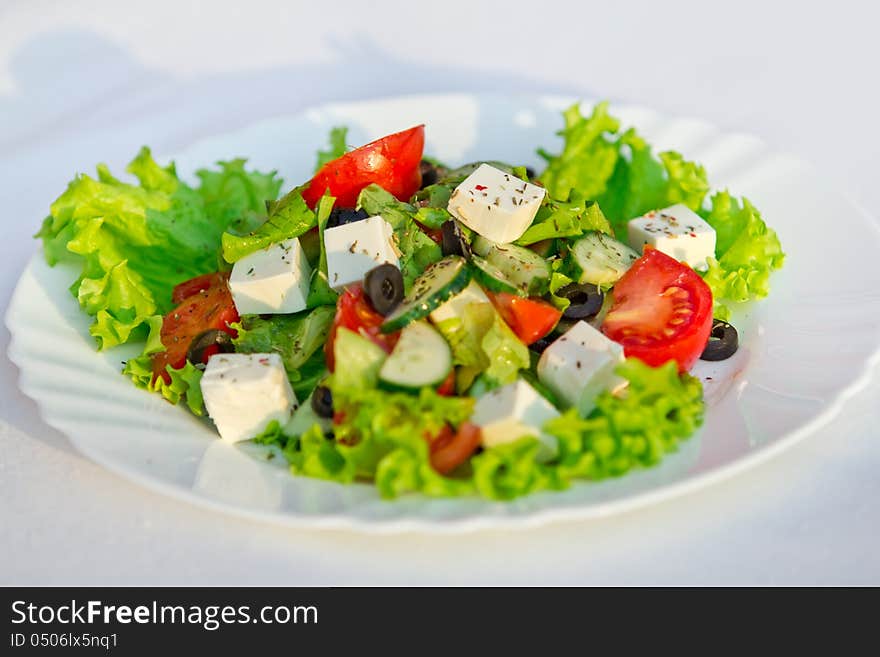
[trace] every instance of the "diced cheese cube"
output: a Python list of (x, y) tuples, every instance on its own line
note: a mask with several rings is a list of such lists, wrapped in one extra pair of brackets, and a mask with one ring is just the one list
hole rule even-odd
[(661, 210), (650, 212), (641, 217), (628, 221), (628, 236), (629, 246), (641, 253), (645, 245), (649, 245), (664, 253), (697, 269), (705, 270), (708, 266), (707, 258), (715, 256), (716, 232), (712, 227), (688, 207), (682, 204), (677, 204)]
[(491, 304), (490, 300), (476, 282), (472, 281), (460, 293), (454, 296), (430, 313), (430, 319), (436, 324), (452, 318), (462, 318), (466, 308), (472, 304)]
[(544, 188), (527, 182), (487, 164), (482, 164), (453, 191), (448, 202), (448, 211), (465, 225), (491, 241), (498, 243), (509, 243), (521, 237), (533, 221), (546, 192)]
[(550, 460), (557, 455), (558, 446), (555, 438), (544, 433), (541, 428), (549, 420), (559, 415), (558, 411), (531, 386), (523, 380), (519, 380), (514, 383), (490, 391), (476, 401), (471, 421), (482, 428), (482, 445), (488, 448), (515, 441), (520, 438), (530, 436), (537, 438), (541, 445), (536, 459), (540, 461)]
[(602, 391), (616, 389), (626, 381), (614, 373), (615, 368), (625, 359), (622, 346), (608, 338), (585, 321), (579, 321), (543, 351), (537, 365), (537, 373), (540, 381), (545, 385), (563, 402), (576, 408), (583, 417), (595, 408), (596, 399)]
[(384, 219), (378, 215), (366, 219), (330, 228), (324, 231), (324, 243), (327, 255), (328, 279), (330, 286), (338, 290), (349, 284), (361, 281), (366, 273), (380, 264), (389, 263), (399, 266), (398, 252), (395, 247), (392, 226)]
[(235, 442), (251, 439), (261, 433), (274, 420), (283, 426), (288, 422), (291, 413), (298, 405), (279, 354), (273, 353), (242, 354), (238, 353), (222, 353), (211, 356), (201, 379), (201, 388), (208, 414), (214, 422), (223, 440)]
[(248, 255), (236, 262), (230, 275), (229, 285), (238, 314), (281, 314), (294, 313), (305, 309), (309, 288), (311, 269), (298, 239), (294, 238), (276, 244)]

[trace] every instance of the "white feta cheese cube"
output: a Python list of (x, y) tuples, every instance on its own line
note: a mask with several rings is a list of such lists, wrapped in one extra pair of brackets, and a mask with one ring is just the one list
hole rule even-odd
[(638, 252), (642, 252), (645, 246), (649, 245), (664, 253), (697, 269), (705, 270), (708, 266), (707, 258), (715, 256), (716, 232), (712, 227), (688, 207), (682, 204), (677, 204), (664, 209), (650, 212), (628, 222), (628, 237), (629, 245)]
[(235, 442), (251, 439), (262, 432), (273, 420), (284, 426), (298, 405), (279, 354), (272, 353), (240, 354), (236, 353), (211, 355), (201, 380), (201, 388), (208, 414), (214, 422), (223, 440)]
[(306, 309), (311, 269), (298, 239), (294, 238), (276, 244), (248, 255), (236, 262), (230, 275), (229, 285), (238, 314), (282, 314), (293, 313)]
[(545, 385), (564, 403), (577, 408), (580, 415), (585, 416), (591, 412), (600, 393), (606, 390), (614, 390), (626, 382), (613, 372), (624, 359), (623, 348), (586, 322), (579, 321), (543, 351), (537, 365), (538, 379)]
[(395, 247), (392, 226), (384, 219), (378, 215), (362, 220), (338, 226), (324, 230), (324, 243), (327, 255), (328, 279), (330, 286), (338, 290), (349, 284), (361, 281), (366, 273), (378, 265), (388, 263), (399, 266), (398, 252)]
[(453, 191), (448, 202), (448, 211), (465, 225), (489, 240), (498, 243), (508, 243), (520, 238), (531, 224), (546, 193), (544, 188), (527, 182), (487, 164), (482, 164)]
[(558, 411), (531, 386), (523, 380), (519, 380), (514, 383), (490, 391), (476, 401), (471, 421), (482, 428), (482, 445), (487, 448), (514, 441), (525, 436), (537, 437), (541, 445), (536, 460), (547, 461), (555, 457), (558, 451), (558, 446), (555, 438), (544, 433), (541, 428), (549, 420), (559, 415)]
[(466, 308), (472, 304), (491, 304), (490, 300), (476, 282), (472, 281), (460, 293), (454, 296), (430, 313), (430, 318), (435, 325), (452, 318), (462, 318)]

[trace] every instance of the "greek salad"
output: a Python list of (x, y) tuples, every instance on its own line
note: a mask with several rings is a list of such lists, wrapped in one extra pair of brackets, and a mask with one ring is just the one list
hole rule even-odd
[(476, 495), (499, 500), (568, 487), (574, 480), (598, 480), (655, 464), (698, 429), (704, 412), (701, 383), (687, 372), (698, 359), (723, 360), (738, 349), (729, 307), (768, 295), (769, 274), (784, 263), (780, 242), (750, 201), (710, 188), (704, 168), (675, 152), (657, 152), (633, 129), (624, 130), (602, 102), (585, 115), (577, 104), (565, 111), (560, 153), (537, 150), (546, 165), (540, 170), (489, 159), (462, 165), (438, 162), (424, 154), (425, 126), (415, 126), (351, 150), (345, 128), (334, 128), (311, 179), (283, 194), (277, 173), (254, 171), (240, 158), (199, 171), (192, 186), (143, 148), (127, 169), (137, 180), (125, 183), (100, 164), (95, 177), (79, 175), (55, 202), (38, 233), (48, 263), (71, 262), (80, 273), (70, 289), (92, 321), (90, 332), (100, 350), (140, 340), (144, 352), (124, 363), (124, 373), (137, 385), (210, 420), (223, 441), (257, 441), (288, 460), (292, 473), (340, 482), (373, 482), (386, 499), (416, 492), (431, 496)]

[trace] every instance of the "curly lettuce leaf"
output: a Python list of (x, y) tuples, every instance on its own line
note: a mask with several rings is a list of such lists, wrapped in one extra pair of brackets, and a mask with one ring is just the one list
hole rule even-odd
[(626, 222), (647, 212), (682, 202), (693, 210), (699, 209), (709, 188), (706, 173), (702, 166), (686, 160), (678, 153), (670, 151), (655, 156), (651, 146), (631, 128), (620, 137), (621, 155), (605, 191), (598, 199), (600, 205), (612, 221), (615, 233), (621, 240), (626, 238)]
[(330, 131), (328, 139), (330, 147), (326, 150), (319, 150), (317, 154), (317, 160), (315, 168), (315, 173), (327, 163), (340, 157), (346, 153), (346, 141), (348, 130), (347, 126), (334, 126)]
[(473, 477), (476, 490), (485, 498), (493, 500), (509, 500), (545, 489), (561, 488), (553, 475), (552, 467), (536, 462), (536, 456), (541, 446), (540, 442), (534, 437), (522, 437), (515, 441), (496, 446), (479, 454), (472, 459)]
[(555, 156), (539, 151), (549, 164), (540, 177), (553, 199), (568, 200), (576, 193), (585, 198), (596, 199), (618, 237), (625, 237), (626, 221), (646, 212), (682, 202), (693, 210), (699, 209), (709, 188), (704, 167), (684, 159), (679, 153), (670, 151), (655, 154), (649, 144), (632, 129), (620, 133), (620, 123), (608, 114), (606, 102), (595, 107), (590, 117), (583, 117), (577, 104), (564, 111), (566, 128), (560, 133), (565, 141), (562, 153)]
[(558, 134), (564, 138), (563, 152), (554, 156), (543, 150), (537, 151), (547, 162), (547, 167), (539, 177), (552, 198), (565, 201), (569, 199), (572, 191), (576, 190), (586, 198), (596, 198), (605, 192), (606, 186), (614, 171), (619, 157), (619, 147), (614, 136), (618, 132), (620, 125), (618, 120), (608, 114), (608, 104), (604, 102), (596, 105), (589, 117), (582, 116), (578, 103), (563, 112), (565, 126)]
[(782, 267), (785, 258), (777, 234), (766, 225), (757, 209), (746, 199), (739, 200), (724, 191), (712, 195), (710, 210), (702, 212), (703, 217), (716, 231), (716, 259), (709, 259), (709, 269), (703, 278), (711, 288), (716, 301), (742, 302), (767, 296), (769, 292), (769, 279), (771, 272)]
[(557, 439), (559, 454), (552, 463), (537, 463), (534, 458), (540, 446), (536, 438), (525, 436), (515, 441), (488, 449), (472, 459), (474, 481), (478, 493), (489, 499), (506, 500), (544, 490), (564, 489), (577, 479), (599, 480), (624, 474), (634, 468), (655, 465), (665, 455), (676, 450), (681, 441), (690, 437), (702, 423), (704, 408), (701, 385), (698, 380), (688, 375), (679, 376), (676, 365), (669, 363), (659, 368), (652, 368), (635, 359), (629, 359), (618, 367), (618, 373), (629, 381), (629, 385), (622, 395), (603, 393), (597, 401), (597, 407), (588, 418), (581, 418), (573, 408), (546, 423), (542, 430)]
[(317, 425), (302, 435), (294, 451), (286, 451), (293, 472), (346, 483), (365, 477), (373, 479), (384, 497), (394, 497), (404, 493), (417, 491), (431, 495), (462, 495), (472, 490), (469, 482), (442, 477), (431, 468), (425, 435), (436, 434), (448, 422), (457, 426), (471, 415), (474, 400), (470, 398), (442, 397), (427, 387), (417, 396), (404, 393), (392, 393), (370, 388), (340, 386), (330, 379), (335, 408), (342, 413), (342, 420), (335, 425), (336, 439), (329, 441)]
[(377, 185), (373, 184), (366, 187), (360, 193), (357, 205), (372, 216), (381, 215), (392, 227), (397, 248), (399, 252), (400, 268), (404, 278), (405, 288), (408, 291), (416, 277), (422, 273), (431, 264), (443, 258), (440, 246), (418, 227), (416, 217), (418, 210), (413, 206), (398, 200), (394, 196)]
[(143, 352), (138, 357), (127, 360), (123, 368), (123, 374), (129, 377), (137, 387), (158, 393), (167, 401), (175, 405), (185, 401), (190, 411), (197, 416), (202, 416), (205, 412), (200, 383), (202, 371), (187, 361), (181, 368), (174, 368), (170, 365), (165, 366), (171, 382), (167, 382), (161, 377), (154, 377), (152, 355), (164, 351), (165, 347), (162, 343), (160, 334), (162, 323), (162, 316), (156, 315), (147, 320), (149, 332)]
[(232, 264), (250, 254), (285, 240), (298, 237), (317, 225), (317, 216), (307, 205), (301, 195), (301, 188), (295, 188), (284, 197), (276, 202), (266, 204), (269, 215), (265, 222), (246, 235), (237, 235), (230, 232), (223, 233), (222, 239), (223, 259)]
[(658, 368), (653, 368), (636, 359), (627, 359), (616, 371), (630, 383), (620, 396), (605, 392), (597, 398), (596, 408), (588, 419), (580, 418), (573, 409), (544, 425), (544, 431), (558, 439), (560, 454), (556, 467), (559, 477), (564, 480), (579, 477), (598, 479), (621, 475), (635, 467), (646, 467), (656, 464), (667, 453), (675, 451), (680, 441), (689, 438), (703, 422), (704, 407), (699, 380), (686, 374), (680, 376), (674, 363), (668, 363)]
[(206, 214), (217, 222), (220, 227), (238, 234), (244, 234), (256, 229), (265, 219), (263, 204), (270, 202), (278, 197), (282, 182), (274, 170), (267, 173), (245, 170), (246, 160), (240, 158), (225, 162), (220, 162), (220, 171), (200, 169), (196, 174), (201, 183), (197, 190), (204, 200)]
[[(128, 168), (139, 184), (125, 183), (113, 176), (106, 166), (99, 165), (96, 179), (86, 175), (77, 176), (55, 202), (36, 237), (42, 238), (46, 260), (51, 265), (62, 260), (81, 266), (81, 273), (70, 289), (84, 310), (96, 319), (90, 330), (100, 349), (146, 337), (148, 318), (171, 309), (171, 289), (179, 282), (217, 269), (217, 254), (222, 234), (232, 219), (261, 211), (266, 199), (256, 195), (276, 193), (280, 183), (272, 174), (246, 173), (242, 161), (220, 162), (218, 170), (198, 173), (203, 185), (194, 189), (178, 178), (173, 164), (163, 167), (156, 163), (148, 148), (143, 148)], [(217, 192), (225, 187), (240, 189), (247, 182), (254, 193), (220, 196)]]

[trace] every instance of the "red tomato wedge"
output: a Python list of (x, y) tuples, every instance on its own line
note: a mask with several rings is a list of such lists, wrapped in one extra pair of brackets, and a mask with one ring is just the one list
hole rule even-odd
[(613, 304), (602, 325), (602, 331), (611, 339), (621, 344), (627, 357), (635, 357), (652, 366), (657, 366), (674, 359), (682, 372), (690, 368), (700, 356), (708, 341), (712, 323), (713, 298), (709, 287), (693, 269), (655, 249), (646, 246), (645, 254), (634, 263), (613, 288)]
[(454, 367), (445, 380), (437, 387), (436, 392), (442, 396), (452, 396), (455, 392), (456, 377), (455, 374), (455, 369)]
[(500, 315), (522, 342), (528, 346), (548, 334), (556, 325), (561, 317), (561, 312), (550, 304), (541, 300), (521, 297), (508, 293), (493, 293), (487, 291), (487, 294)]
[[(160, 376), (170, 384), (170, 376), (166, 370), (166, 364), (178, 369), (185, 364), (187, 351), (193, 339), (205, 331), (212, 329), (224, 330), (234, 336), (236, 332), (228, 326), (240, 319), (228, 287), (228, 273), (214, 273), (197, 277), (176, 286), (172, 293), (172, 300), (178, 305), (164, 317), (160, 335), (166, 350), (152, 356), (154, 380)], [(205, 361), (215, 350), (206, 350)]]
[(420, 164), (424, 146), (424, 124), (392, 134), (360, 147), (324, 165), (307, 185), (301, 196), (312, 209), (327, 190), (334, 196), (338, 207), (355, 207), (358, 195), (363, 188), (374, 182), (401, 200), (408, 200), (421, 186)]
[(325, 355), (328, 368), (332, 373), (335, 368), (334, 346), (336, 334), (339, 327), (344, 327), (369, 339), (390, 354), (399, 337), (399, 332), (387, 334), (381, 333), (379, 328), (386, 318), (375, 311), (370, 303), (360, 283), (346, 288), (337, 301), (337, 310), (325, 344)]
[(430, 442), (430, 461), (433, 468), (440, 474), (447, 474), (466, 461), (479, 446), (481, 439), (481, 431), (480, 427), (469, 422), (463, 422), (456, 433), (448, 425), (436, 436)]

